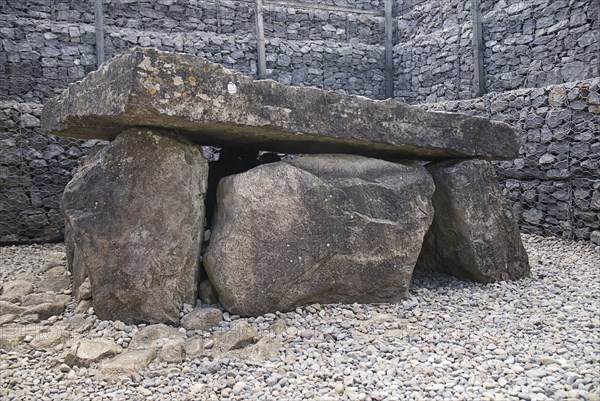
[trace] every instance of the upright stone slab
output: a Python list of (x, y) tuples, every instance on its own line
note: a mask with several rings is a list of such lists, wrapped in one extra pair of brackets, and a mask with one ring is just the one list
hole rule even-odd
[(131, 126), (152, 126), (175, 130), (184, 134), (191, 140), (204, 145), (230, 146), (237, 145), (289, 153), (351, 153), (393, 160), (408, 158), (430, 159), (476, 157), (488, 159), (512, 159), (518, 155), (519, 145), (515, 131), (507, 125), (482, 118), (450, 113), (430, 112), (393, 100), (380, 101), (307, 87), (293, 87), (266, 80), (257, 81), (196, 56), (148, 49), (135, 48), (104, 64), (80, 82), (69, 86), (60, 96), (47, 102), (42, 112), (42, 127), (49, 134), (87, 138), (111, 139)]
[(243, 315), (258, 315), (269, 312), (290, 310), (302, 304), (335, 302), (350, 303), (396, 302), (406, 298), (413, 269), (420, 251), (423, 237), (433, 218), (431, 199), (434, 188), (431, 178), (423, 166), (398, 164), (353, 155), (315, 155), (260, 166), (243, 173), (223, 178), (219, 184), (217, 214), (208, 248), (204, 257), (204, 266), (225, 308), (230, 312)]
[(433, 222), (426, 236), (418, 264), (419, 268), (444, 272), (460, 278), (484, 282), (516, 279), (529, 276), (530, 272), (528, 257), (522, 243), (516, 220), (505, 203), (496, 178), (494, 170), (489, 162), (474, 160), (445, 162), (428, 166), (428, 170), (432, 174), (436, 187), (433, 199), (435, 214)]
[(178, 323), (182, 303), (195, 304), (199, 263), (200, 242), (203, 233), (204, 203), (208, 170), (207, 163), (199, 147), (173, 135), (146, 129), (132, 129), (123, 133), (96, 155), (90, 163), (79, 170), (65, 189), (62, 205), (68, 227), (70, 250), (75, 249), (78, 261), (70, 266), (79, 284), (87, 274), (91, 282), (94, 309), (101, 319), (120, 320), (126, 323), (146, 322)]

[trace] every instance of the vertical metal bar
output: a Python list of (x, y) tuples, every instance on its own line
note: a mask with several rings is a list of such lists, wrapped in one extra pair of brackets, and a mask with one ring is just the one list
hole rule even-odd
[(257, 66), (258, 70), (258, 78), (263, 80), (266, 76), (266, 67), (265, 44), (264, 32), (263, 15), (263, 0), (255, 0), (255, 7), (256, 29), (257, 46), (258, 64)]
[(471, 4), (472, 6), (473, 34), (474, 64), (474, 87), (477, 97), (483, 96), (486, 92), (485, 88), (484, 65), (483, 38), (480, 4), (480, 0), (473, 0)]
[[(600, 76), (600, 24), (599, 22), (597, 29), (596, 35), (597, 41), (597, 75)], [(597, 21), (600, 21), (600, 7), (599, 5), (598, 10)]]
[(455, 80), (455, 95), (454, 100), (460, 99), (461, 85), (461, 51), (462, 47), (461, 40), (463, 28), (461, 23), (457, 19), (458, 34), (458, 38), (456, 48), (456, 55), (458, 56), (455, 62), (456, 77)]
[(221, 19), (220, 4), (220, 0), (214, 0), (216, 12), (217, 28), (217, 33), (220, 34), (221, 34)]
[(104, 22), (103, 7), (102, 0), (95, 0), (95, 6), (94, 10), (95, 16), (95, 22), (96, 44), (96, 50), (97, 66), (103, 63), (105, 59), (104, 50)]
[(394, 94), (394, 88), (393, 75), (394, 70), (393, 65), (393, 16), (392, 12), (393, 0), (385, 0), (385, 19), (384, 23), (385, 27), (385, 98), (393, 98)]

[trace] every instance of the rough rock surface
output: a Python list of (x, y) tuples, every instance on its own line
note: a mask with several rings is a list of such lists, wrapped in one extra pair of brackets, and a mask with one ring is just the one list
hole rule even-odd
[(460, 278), (484, 282), (515, 279), (529, 276), (530, 269), (527, 254), (523, 246), (516, 221), (504, 201), (497, 182), (493, 168), (489, 162), (474, 160), (456, 162), (442, 162), (427, 167), (433, 177), (436, 187), (433, 199), (435, 216), (429, 231), (426, 236), (418, 264), (420, 268), (445, 272)]
[(218, 303), (218, 295), (214, 288), (210, 282), (210, 280), (202, 280), (199, 285), (199, 289), (198, 294), (199, 298), (204, 304), (208, 304), (210, 305)]
[(128, 351), (145, 351), (153, 349), (155, 354), (154, 358), (159, 362), (178, 363), (182, 360), (184, 348), (184, 334), (176, 328), (167, 326), (163, 324), (157, 324), (145, 327), (135, 335), (133, 337), (129, 345)]
[(32, 315), (36, 317), (32, 319), (35, 321), (45, 320), (53, 316), (59, 315), (64, 311), (66, 306), (64, 301), (58, 301), (41, 303), (41, 304), (33, 306), (27, 309), (22, 315)]
[(218, 325), (223, 319), (223, 313), (218, 308), (197, 308), (188, 314), (184, 315), (181, 321), (181, 326), (188, 330), (207, 330)]
[(103, 362), (100, 366), (100, 370), (107, 375), (118, 375), (129, 374), (146, 369), (150, 363), (156, 356), (157, 349), (151, 348), (149, 349), (131, 350), (127, 350), (114, 358)]
[(21, 300), (33, 291), (32, 278), (27, 277), (27, 279), (23, 278), (19, 279), (15, 279), (4, 284), (3, 286), (3, 290), (0, 296), (0, 301), (13, 302), (21, 302)]
[[(0, 297), (0, 327), (13, 323), (29, 324), (57, 318), (56, 316), (62, 314), (71, 298), (69, 288), (71, 284), (65, 268), (64, 252), (47, 252), (39, 260), (46, 259), (45, 264), (38, 261), (24, 265), (20, 271), (5, 272), (0, 268), (2, 293)], [(4, 262), (1, 257), (0, 263)]]
[(98, 153), (91, 163), (81, 169), (65, 189), (62, 206), (70, 232), (70, 237), (82, 263), (72, 264), (71, 269), (80, 284), (84, 276), (89, 274), (95, 311), (104, 319), (120, 320), (126, 323), (141, 322), (178, 322), (182, 303), (195, 303), (197, 288), (198, 264), (204, 214), (204, 196), (207, 179), (207, 164), (199, 147), (177, 137), (144, 129), (133, 129), (125, 132)]
[(189, 138), (204, 145), (251, 144), (254, 148), (292, 153), (352, 153), (383, 158), (415, 157), (422, 158), (477, 157), (492, 159), (510, 159), (517, 156), (519, 147), (515, 131), (506, 124), (464, 115), (430, 112), (393, 100), (379, 101), (306, 87), (292, 87), (268, 80), (257, 81), (196, 56), (135, 48), (115, 58), (77, 84), (72, 85), (60, 96), (46, 103), (42, 115), (42, 128), (49, 134), (87, 138), (112, 139), (125, 129), (135, 126), (154, 126), (185, 132)]
[(217, 218), (204, 259), (204, 266), (227, 311), (243, 315), (253, 315), (280, 310), (289, 310), (299, 305), (314, 302), (394, 302), (403, 299), (407, 294), (410, 278), (420, 250), (423, 237), (433, 218), (431, 199), (434, 187), (430, 175), (420, 165), (404, 165), (352, 155), (321, 155), (301, 157), (288, 162), (279, 162), (257, 167), (244, 173), (224, 178), (219, 185)]
[(90, 340), (82, 339), (75, 343), (65, 358), (65, 363), (70, 366), (76, 365), (81, 366), (89, 366), (91, 364), (118, 354), (122, 352), (122, 348), (112, 341), (105, 339), (100, 339)]
[(14, 315), (19, 314), (25, 311), (27, 309), (26, 308), (19, 306), (7, 301), (0, 301), (0, 316), (5, 315)]

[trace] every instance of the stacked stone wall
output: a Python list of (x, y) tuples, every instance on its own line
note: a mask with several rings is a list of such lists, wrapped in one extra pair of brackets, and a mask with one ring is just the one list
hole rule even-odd
[[(377, 98), (384, 97), (384, 22), (382, 1), (332, 1), (326, 2), (302, 2), (309, 7), (265, 3), (264, 16), (268, 77), (295, 85), (308, 85)], [(508, 5), (503, 2), (483, 0), (481, 5), (484, 49), (484, 73), (487, 92), (498, 92), (582, 80), (598, 76), (599, 61), (598, 24), (598, 4), (593, 0), (566, 1), (528, 0)], [(50, 3), (43, 0), (0, 0), (2, 51), (0, 55), (0, 91), (4, 100), (9, 97), (25, 102), (41, 102), (57, 94), (69, 83), (80, 79), (96, 67), (95, 34), (93, 1), (60, 0)], [(105, 51), (108, 58), (132, 46), (147, 46), (199, 55), (249, 75), (256, 75), (257, 65), (254, 4), (248, 1), (212, 0), (104, 0)], [(411, 103), (469, 99), (475, 96), (473, 83), (472, 2), (452, 1), (421, 2), (410, 0), (397, 0), (394, 5), (394, 58), (395, 98)], [(350, 12), (342, 7), (353, 8), (362, 12)]]
[(61, 1), (51, 2), (40, 0), (0, 0), (0, 33), (2, 45), (0, 51), (0, 100), (30, 103), (39, 103), (59, 93), (70, 83), (80, 79), (96, 68), (94, 15), (85, 2), (73, 1)]
[(469, 99), (474, 97), (473, 82), (473, 64), (471, 2), (453, 1), (439, 2), (423, 2), (411, 7), (407, 4), (401, 5), (395, 21), (396, 35), (394, 50), (395, 78), (395, 98), (411, 103), (429, 101)]
[(540, 88), (534, 88), (498, 93), (492, 93), (478, 99), (435, 103), (422, 105), (425, 109), (457, 112), (487, 117), (510, 124), (518, 130), (522, 144), (519, 157), (513, 161), (496, 162), (496, 168), (505, 196), (512, 204), (523, 231), (592, 241), (600, 244), (600, 134), (600, 79), (593, 79)]
[(42, 135), (39, 132), (42, 105), (35, 103), (0, 102), (0, 243), (9, 243), (33, 240), (41, 242), (62, 240), (63, 217), (60, 213), (60, 201), (64, 187), (70, 180), (79, 162), (98, 141), (81, 141), (73, 139)]
[[(267, 4), (264, 11), (264, 21), (266, 41), (267, 76), (283, 83), (312, 86), (383, 99), (384, 87), (384, 32), (383, 17), (372, 15)], [(78, 80), (96, 68), (95, 32), (92, 2), (59, 1), (52, 5), (40, 0), (3, 0), (2, 14), (4, 20), (0, 25), (2, 36), (3, 51), (0, 57), (0, 92), (2, 99), (26, 102), (42, 102), (61, 92), (67, 84)], [(154, 47), (162, 50), (183, 52), (200, 56), (246, 74), (257, 77), (257, 54), (253, 3), (244, 1), (146, 0), (139, 1), (119, 0), (104, 0), (105, 55), (109, 58), (133, 46)], [(347, 6), (356, 6), (352, 1)]]
[(494, 0), (483, 0), (481, 5), (484, 46), (484, 64), (486, 68), (486, 87), (489, 92), (499, 92), (521, 88), (540, 87), (596, 77), (600, 74), (599, 54), (600, 50), (598, 34), (600, 27), (598, 17), (600, 3), (594, 0), (558, 0), (554, 1), (534, 0), (515, 2), (507, 2), (508, 6)]
[(268, 76), (282, 83), (303, 86), (311, 86), (374, 98), (384, 98), (384, 24), (383, 17), (364, 14), (355, 14), (338, 11), (308, 9), (304, 10), (291, 7), (271, 6), (266, 9), (265, 18), (266, 56)]
[[(532, 0), (515, 2), (499, 2), (495, 0), (482, 0), (481, 5), (481, 14), (484, 50), (483, 59), (486, 92), (503, 92), (522, 88), (539, 87), (593, 78), (599, 75), (599, 57), (600, 49), (598, 40), (599, 20), (598, 2), (591, 0), (567, 1)], [(474, 71), (474, 55), (472, 33), (473, 28), (471, 2), (453, 0), (441, 2), (418, 2), (400, 1), (396, 18), (395, 65), (395, 97), (406, 102), (431, 102), (470, 99), (476, 95), (473, 83)]]
[[(40, 231), (41, 217), (25, 219), (26, 215), (44, 215), (51, 233), (59, 231), (62, 224), (55, 218), (56, 202), (33, 202), (37, 187), (50, 198), (57, 199), (69, 177), (64, 171), (87, 153), (87, 148), (79, 146), (80, 152), (62, 153), (49, 159), (34, 157), (36, 171), (30, 170), (32, 160), (21, 159), (24, 167), (19, 167), (12, 155), (43, 153), (52, 143), (67, 150), (81, 144), (42, 136), (30, 116), (37, 118), (38, 106), (97, 67), (93, 0), (0, 0), (0, 100), (3, 104), (0, 116), (2, 192), (22, 186), (30, 201), (10, 205), (14, 223), (1, 225), (0, 238), (4, 241), (38, 239), (45, 240), (53, 235)], [(267, 76), (286, 84), (311, 86), (380, 99), (384, 97), (385, 73), (383, 0), (304, 0), (301, 8), (289, 0), (280, 5), (265, 0), (264, 19)], [(474, 112), (477, 104), (483, 104), (482, 112), (487, 115), (493, 103), (504, 104), (506, 96), (521, 99), (514, 89), (583, 80), (598, 75), (598, 6), (594, 0), (529, 0), (512, 4), (482, 0), (482, 10), (486, 87), (498, 93), (468, 102), (465, 112)], [(104, 0), (105, 54), (109, 58), (133, 46), (146, 46), (198, 55), (251, 76), (257, 77), (257, 58), (254, 5), (252, 1), (207, 0)], [(471, 2), (396, 0), (394, 4), (394, 98), (412, 103), (474, 98)], [(520, 196), (506, 194), (529, 209), (532, 188), (538, 183), (523, 179), (519, 174), (542, 181), (570, 182), (576, 188), (579, 179), (589, 180), (594, 168), (585, 167), (586, 159), (593, 159), (597, 148), (572, 141), (566, 149), (563, 141), (541, 142), (534, 138), (558, 131), (562, 128), (551, 123), (544, 128), (524, 125), (531, 133), (527, 135), (526, 155), (541, 155), (522, 158), (506, 168), (506, 180), (518, 180)], [(569, 177), (553, 177), (554, 171), (564, 174), (564, 160), (550, 156), (564, 154), (565, 148), (573, 161), (579, 157), (582, 168), (572, 164)], [(585, 239), (594, 221), (590, 225), (545, 231)], [(581, 112), (564, 106), (552, 106), (550, 113), (565, 109), (574, 133), (581, 124), (576, 122)], [(28, 177), (53, 175), (57, 177), (43, 185), (31, 186)], [(540, 206), (545, 224), (557, 226), (565, 220), (555, 216), (546, 222), (550, 208)], [(571, 208), (569, 216), (579, 213), (582, 221), (594, 219)], [(539, 111), (536, 103), (526, 108), (534, 114), (529, 119)], [(587, 200), (587, 191), (576, 192)], [(359, 10), (352, 13), (343, 7)], [(575, 228), (586, 233), (575, 234)]]

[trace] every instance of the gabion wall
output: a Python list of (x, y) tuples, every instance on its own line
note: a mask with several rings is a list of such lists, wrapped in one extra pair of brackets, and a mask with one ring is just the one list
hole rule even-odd
[[(537, 87), (592, 78), (599, 75), (598, 6), (597, 0), (528, 0), (508, 3), (491, 0), (482, 0), (485, 83), (488, 92), (499, 92), (528, 87)], [(264, 20), (268, 76), (285, 84), (308, 85), (377, 98), (384, 97), (384, 18), (380, 15), (302, 8), (265, 3)], [(93, 0), (0, 0), (0, 31), (2, 47), (0, 54), (0, 98), (7, 96), (29, 102), (40, 102), (59, 93), (70, 82), (80, 79), (95, 68), (96, 60)], [(147, 46), (199, 55), (249, 75), (256, 75), (256, 42), (253, 1), (205, 0), (104, 0), (105, 51), (108, 58), (134, 45)], [(412, 103), (474, 98), (471, 1), (458, 0), (430, 1), (396, 0), (394, 6), (394, 58), (395, 98)], [(382, 0), (330, 0), (325, 2), (303, 1), (318, 7), (328, 5), (346, 6), (381, 13), (384, 8)]]
[[(0, 232), (0, 242), (43, 241), (61, 238), (62, 223), (57, 207), (64, 186), (93, 143), (43, 136), (39, 131), (39, 105), (96, 68), (94, 0), (0, 0)], [(265, 4), (264, 17), (268, 77), (286, 84), (312, 86), (379, 99), (384, 98), (384, 0), (303, 0), (318, 9)], [(486, 86), (498, 92), (525, 87), (584, 80), (598, 75), (598, 12), (595, 0), (530, 0), (507, 4), (490, 0), (482, 0), (482, 16), (484, 29)], [(577, 122), (581, 112), (569, 97), (566, 103), (544, 106), (533, 103), (525, 109), (541, 113), (546, 128), (525, 124), (532, 116), (511, 117), (527, 133), (522, 159), (500, 170), (507, 197), (522, 205), (521, 218), (525, 228), (575, 238), (594, 238), (598, 216), (592, 216), (595, 196), (593, 163), (587, 168), (586, 160), (595, 160), (598, 150), (591, 141), (577, 141), (575, 131), (594, 132), (584, 127), (590, 121)], [(251, 76), (257, 76), (257, 56), (253, 1), (220, 0), (104, 0), (105, 51), (107, 59), (136, 44), (199, 55)], [(439, 1), (395, 0), (394, 66), (395, 98), (409, 102), (470, 99), (474, 96), (471, 3), (457, 0)], [(513, 116), (523, 96), (512, 91), (467, 102), (464, 113), (502, 114), (490, 105), (507, 103)], [(569, 139), (546, 141), (548, 128), (553, 135), (567, 123), (545, 123), (547, 112), (569, 115)], [(366, 10), (367, 14), (319, 9), (323, 5), (351, 7)], [(567, 196), (555, 188), (567, 185)], [(570, 159), (565, 168), (564, 153)]]
[[(600, 26), (598, 18), (600, 1), (592, 0), (540, 0), (512, 1), (482, 0), (480, 9), (483, 30), (485, 87), (488, 92), (500, 92), (522, 88), (537, 87), (589, 79), (600, 75), (598, 31)], [(434, 102), (448, 100), (472, 99), (476, 94), (473, 84), (474, 52), (472, 46), (472, 2), (459, 0), (425, 1), (404, 0), (399, 2), (396, 31), (397, 35), (395, 50), (395, 97), (408, 102)]]
[(553, 86), (489, 94), (480, 99), (436, 103), (421, 105), (426, 109), (458, 112), (483, 116), (510, 124), (520, 132), (521, 141), (520, 156), (516, 160), (496, 163), (497, 171), (505, 197), (512, 202), (513, 209), (519, 218), (521, 229), (525, 232), (559, 236), (567, 238), (589, 240), (600, 245), (600, 79), (594, 79)]
[(472, 35), (471, 1), (463, 1), (459, 0), (418, 2), (415, 6), (411, 6), (412, 1), (406, 0), (397, 19), (396, 42), (394, 49), (394, 62), (395, 66), (394, 77), (395, 85), (394, 92), (395, 98), (411, 103), (420, 102), (433, 102), (443, 100), (468, 99), (475, 97), (475, 92), (473, 84), (474, 70)]
[(63, 223), (59, 208), (63, 189), (70, 180), (79, 160), (99, 141), (78, 141), (73, 139), (42, 135), (39, 133), (41, 105), (33, 103), (0, 102), (0, 243), (25, 242), (31, 240), (42, 242), (61, 240)]

